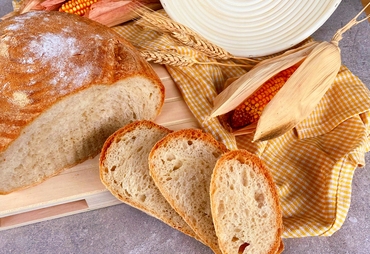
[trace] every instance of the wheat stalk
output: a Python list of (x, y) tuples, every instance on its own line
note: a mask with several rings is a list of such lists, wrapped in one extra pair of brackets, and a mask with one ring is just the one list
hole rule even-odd
[(195, 59), (191, 57), (176, 53), (177, 52), (167, 51), (156, 51), (140, 50), (141, 55), (146, 61), (160, 64), (164, 64), (174, 66), (193, 66), (194, 64), (205, 65), (219, 65), (224, 66), (241, 67), (249, 69), (253, 67), (253, 65), (249, 64), (241, 64), (213, 62), (200, 62)]
[(241, 59), (255, 64), (260, 61), (254, 59), (238, 57), (233, 56), (232, 54), (220, 47), (210, 42), (206, 39), (200, 35), (189, 28), (159, 13), (149, 10), (145, 8), (140, 8), (137, 12), (141, 19), (135, 23), (145, 28), (149, 28), (156, 31), (168, 34), (175, 39), (181, 43), (192, 48), (201, 52), (212, 58), (224, 60), (233, 59)]

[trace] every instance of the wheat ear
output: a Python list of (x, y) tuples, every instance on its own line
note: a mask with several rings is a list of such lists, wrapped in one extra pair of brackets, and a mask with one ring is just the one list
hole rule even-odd
[(259, 61), (254, 59), (237, 57), (233, 56), (232, 54), (220, 47), (210, 42), (206, 39), (189, 28), (161, 14), (145, 8), (140, 8), (137, 12), (141, 19), (136, 23), (145, 28), (149, 28), (156, 31), (168, 34), (175, 39), (181, 43), (192, 48), (201, 52), (212, 58), (224, 60), (233, 59), (242, 59), (249, 62), (254, 63), (258, 63)]
[(141, 55), (146, 61), (160, 64), (164, 64), (174, 66), (193, 66), (194, 64), (203, 65), (218, 65), (222, 66), (241, 67), (249, 69), (253, 67), (253, 65), (249, 64), (222, 63), (218, 62), (200, 62), (191, 57), (176, 53), (177, 52), (152, 51), (144, 50), (140, 50)]
[(139, 52), (141, 55), (146, 61), (151, 62), (162, 64), (166, 64), (174, 66), (191, 66), (198, 62), (195, 59), (179, 54), (172, 52), (161, 52), (157, 51), (155, 52), (144, 50), (143, 50)]

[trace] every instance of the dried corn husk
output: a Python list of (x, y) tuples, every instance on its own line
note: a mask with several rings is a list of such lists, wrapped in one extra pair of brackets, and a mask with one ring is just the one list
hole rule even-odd
[(233, 110), (252, 94), (269, 79), (281, 71), (299, 63), (298, 68), (271, 101), (265, 107), (255, 128), (248, 126), (244, 128), (231, 131), (236, 135), (242, 135), (254, 131), (254, 136), (253, 141), (259, 141), (271, 139), (280, 136), (293, 128), (310, 114), (333, 83), (341, 65), (340, 49), (337, 44), (341, 39), (343, 33), (353, 26), (365, 20), (357, 21), (358, 16), (365, 10), (362, 10), (357, 16), (335, 34), (330, 42), (312, 42), (295, 49), (287, 51), (283, 54), (260, 62), (250, 71), (235, 81), (216, 97), (214, 101), (214, 107), (209, 117), (219, 117), (224, 120), (223, 116)]
[(92, 4), (90, 10), (86, 13), (85, 17), (91, 19), (107, 26), (112, 27), (129, 21), (138, 17), (138, 14), (133, 10), (140, 8), (145, 7), (151, 10), (157, 10), (162, 8), (161, 4), (159, 0), (132, 0), (128, 1), (108, 0), (101, 0), (96, 3)]
[[(138, 17), (138, 14), (133, 10), (144, 7), (150, 10), (157, 10), (163, 7), (162, 6), (159, 0), (100, 0), (92, 4), (84, 16), (85, 17), (110, 27), (124, 23)], [(13, 0), (14, 11), (0, 18), (2, 21), (13, 16), (36, 10), (58, 11), (61, 6), (69, 0)]]
[(40, 3), (42, 3), (43, 0), (21, 0), (17, 1), (13, 1), (13, 5), (14, 11), (11, 12), (1, 17), (0, 16), (0, 20), (4, 20), (17, 15), (27, 12), (31, 10), (41, 10)]

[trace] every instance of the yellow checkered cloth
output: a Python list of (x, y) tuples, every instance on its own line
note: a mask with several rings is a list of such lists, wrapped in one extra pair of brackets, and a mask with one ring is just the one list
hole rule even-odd
[[(351, 184), (354, 170), (365, 165), (364, 154), (370, 150), (369, 134), (370, 130), (370, 93), (366, 86), (344, 66), (342, 66), (332, 86), (309, 117), (303, 121), (292, 130), (278, 138), (264, 142), (252, 143), (249, 135), (234, 137), (223, 128), (216, 118), (209, 119), (209, 115), (212, 109), (215, 96), (222, 90), (224, 83), (228, 78), (241, 76), (246, 71), (238, 67), (222, 67), (214, 65), (196, 65), (188, 67), (176, 67), (168, 65), (166, 67), (182, 94), (184, 99), (204, 130), (212, 134), (230, 149), (244, 148), (260, 156), (269, 168), (277, 185), (282, 207), (285, 231), (282, 237), (289, 238), (311, 236), (328, 236), (339, 230), (345, 220), (351, 202)], [(166, 36), (150, 30), (143, 29), (132, 22), (112, 28), (135, 46), (153, 51), (169, 50), (189, 56), (195, 57), (198, 62), (214, 61), (203, 54), (185, 46), (180, 46)], [(17, 10), (20, 0), (12, 0), (13, 6)]]
[[(358, 167), (364, 166), (365, 162), (364, 158), (370, 147), (369, 138), (370, 124), (370, 92), (363, 83), (346, 68), (342, 66), (334, 83), (311, 115), (292, 130), (280, 137), (272, 140), (255, 143), (251, 142), (252, 136), (247, 135), (236, 138), (224, 129), (216, 118), (208, 119), (213, 106), (213, 99), (221, 90), (226, 79), (244, 74), (245, 70), (238, 67), (222, 67), (214, 65), (195, 65), (188, 67), (176, 67), (168, 65), (166, 67), (182, 94), (184, 99), (204, 130), (212, 134), (230, 149), (244, 148), (260, 156), (270, 169), (278, 187), (283, 213), (285, 230), (283, 237), (287, 238), (311, 236), (327, 236), (331, 235), (340, 228), (345, 220), (351, 202), (351, 183), (354, 171)], [(146, 49), (152, 51), (170, 50), (185, 55), (195, 57), (198, 62), (214, 61), (203, 54), (188, 47), (178, 45), (167, 36), (148, 29), (143, 29), (132, 22), (112, 28), (139, 49)]]

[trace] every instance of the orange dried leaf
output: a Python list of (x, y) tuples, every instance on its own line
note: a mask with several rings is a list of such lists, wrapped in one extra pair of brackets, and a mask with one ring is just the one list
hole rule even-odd
[(41, 6), (45, 9), (43, 10), (54, 11), (55, 11), (59, 9), (64, 2), (66, 2), (66, 0), (47, 0), (43, 1), (40, 5)]

